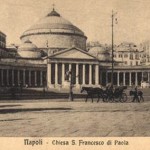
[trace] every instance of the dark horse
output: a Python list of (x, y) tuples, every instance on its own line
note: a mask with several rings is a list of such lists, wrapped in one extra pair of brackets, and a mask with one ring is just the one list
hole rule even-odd
[(143, 101), (144, 101), (143, 94), (143, 92), (141, 91), (136, 91), (138, 92), (131, 90), (129, 94), (131, 95), (129, 96), (133, 96), (133, 101), (136, 100), (139, 102), (142, 100)]
[(95, 94), (96, 96), (97, 94), (98, 98), (97, 102), (99, 102), (99, 100), (101, 97), (104, 101), (103, 93), (103, 90), (101, 88), (97, 88), (96, 86), (96, 88), (90, 87), (82, 87), (81, 92), (81, 94), (84, 90), (85, 92), (86, 90), (87, 94), (85, 102), (87, 102), (87, 99), (90, 98), (92, 99), (92, 104), (93, 102), (93, 98)]

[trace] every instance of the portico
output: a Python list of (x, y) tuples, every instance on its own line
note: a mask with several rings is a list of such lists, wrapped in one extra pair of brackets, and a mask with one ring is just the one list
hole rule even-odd
[[(109, 83), (111, 83), (111, 68), (109, 62), (104, 62), (100, 60), (99, 60), (85, 51), (82, 50), (77, 48), (71, 48), (57, 53), (47, 58), (47, 85), (49, 89), (54, 88), (68, 88), (70, 80), (74, 86), (74, 87), (78, 89), (82, 86), (98, 86), (102, 85), (105, 86)], [(118, 86), (123, 85), (130, 86), (134, 85), (135, 86), (141, 85), (141, 81), (149, 81), (150, 79), (150, 72), (147, 68), (146, 66), (141, 69), (141, 67), (137, 66), (131, 68), (131, 67), (124, 66), (126, 67), (119, 66), (115, 66), (113, 78), (114, 78), (114, 85)], [(71, 80), (67, 75), (67, 71), (71, 71)]]
[[(33, 65), (21, 63), (22, 59), (18, 60), (17, 64), (15, 61), (10, 63), (1, 62), (0, 75), (0, 86), (3, 87), (20, 86), (20, 82), (23, 86), (34, 87), (42, 87), (47, 85), (48, 89), (50, 90), (53, 88), (58, 89), (65, 88), (69, 88), (70, 79), (75, 88), (80, 89), (80, 87), (85, 86), (99, 86), (101, 85), (105, 86), (111, 82), (111, 68), (109, 62), (103, 62), (99, 60), (85, 51), (77, 48), (72, 48), (59, 52), (47, 58), (42, 65), (41, 61), (39, 65), (37, 62)], [(150, 73), (149, 66), (143, 66), (141, 69), (141, 66), (132, 66), (132, 68), (128, 66), (115, 66), (114, 71), (114, 85), (118, 86), (120, 85), (133, 86), (131, 85), (137, 86), (141, 85), (141, 81), (146, 81), (150, 82)], [(67, 73), (70, 70), (72, 74), (71, 76), (71, 80)]]
[(99, 73), (101, 69), (99, 60), (93, 56), (86, 52), (80, 49), (76, 48), (72, 48), (64, 51), (51, 56), (48, 59), (47, 71), (47, 75), (48, 87), (51, 88), (55, 88), (59, 87), (63, 88), (67, 88), (67, 84), (69, 84), (70, 80), (66, 73), (69, 71), (71, 71), (71, 80), (74, 87), (79, 88), (84, 85), (85, 86), (91, 86), (96, 85), (96, 86), (100, 85), (101, 81), (100, 80), (100, 75)]

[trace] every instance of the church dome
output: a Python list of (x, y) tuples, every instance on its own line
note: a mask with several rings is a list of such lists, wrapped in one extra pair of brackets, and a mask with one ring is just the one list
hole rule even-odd
[(75, 26), (69, 21), (60, 16), (60, 14), (59, 14), (54, 10), (51, 12), (45, 17), (39, 20), (36, 24), (32, 26), (27, 30), (25, 31), (21, 37), (21, 38), (29, 34), (33, 34), (31, 33), (38, 34), (44, 32), (50, 32), (55, 33), (57, 32), (62, 33), (67, 32), (65, 33), (70, 33), (79, 34), (84, 36), (84, 34), (80, 29)]
[(35, 51), (37, 48), (38, 47), (29, 40), (28, 40), (26, 41), (21, 45), (20, 45), (18, 50), (23, 51)]
[(55, 48), (69, 48), (73, 46), (71, 45), (74, 45), (79, 48), (84, 49), (85, 49), (86, 41), (87, 37), (84, 34), (79, 28), (75, 26), (69, 21), (65, 19), (58, 13), (53, 9), (52, 11), (43, 18), (39, 20), (36, 24), (32, 26), (21, 35), (23, 36), (20, 37), (22, 41), (26, 41), (24, 40), (28, 39), (30, 40), (37, 45), (37, 47), (42, 48), (50, 47)]
[(28, 58), (40, 58), (41, 56), (41, 51), (36, 48), (38, 47), (29, 40), (28, 40), (26, 41), (21, 45), (20, 45), (18, 49), (18, 53), (21, 57)]
[(107, 50), (103, 47), (98, 46), (96, 47), (92, 47), (89, 51), (90, 54), (96, 57), (100, 60), (104, 61), (108, 61), (112, 58), (110, 58), (110, 54), (108, 50)]

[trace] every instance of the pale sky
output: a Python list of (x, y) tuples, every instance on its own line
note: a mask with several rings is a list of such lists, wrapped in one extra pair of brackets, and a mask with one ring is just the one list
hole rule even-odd
[(114, 42), (117, 44), (125, 41), (130, 42), (134, 42), (137, 44), (145, 40), (150, 40), (150, 0), (0, 0), (0, 31), (4, 32), (7, 36), (7, 44), (14, 43), (21, 43), (19, 38), (23, 32), (52, 10), (52, 5), (54, 2), (56, 11), (63, 17), (71, 22), (83, 31), (88, 38), (88, 41), (98, 41), (102, 43), (111, 43), (111, 15), (112, 9), (117, 12), (118, 23), (115, 28)]

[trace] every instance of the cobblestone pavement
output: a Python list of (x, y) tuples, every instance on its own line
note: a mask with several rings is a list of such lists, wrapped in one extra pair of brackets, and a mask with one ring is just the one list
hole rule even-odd
[(84, 137), (88, 137), (127, 136), (150, 136), (150, 103), (148, 100), (144, 102), (140, 103), (133, 103), (129, 102), (125, 103), (105, 103), (101, 102), (97, 103), (96, 102), (92, 103), (90, 101), (86, 103), (82, 100), (72, 102), (68, 102), (67, 100), (37, 100), (33, 101), (10, 101), (0, 102), (0, 136), (3, 137), (42, 137)]

